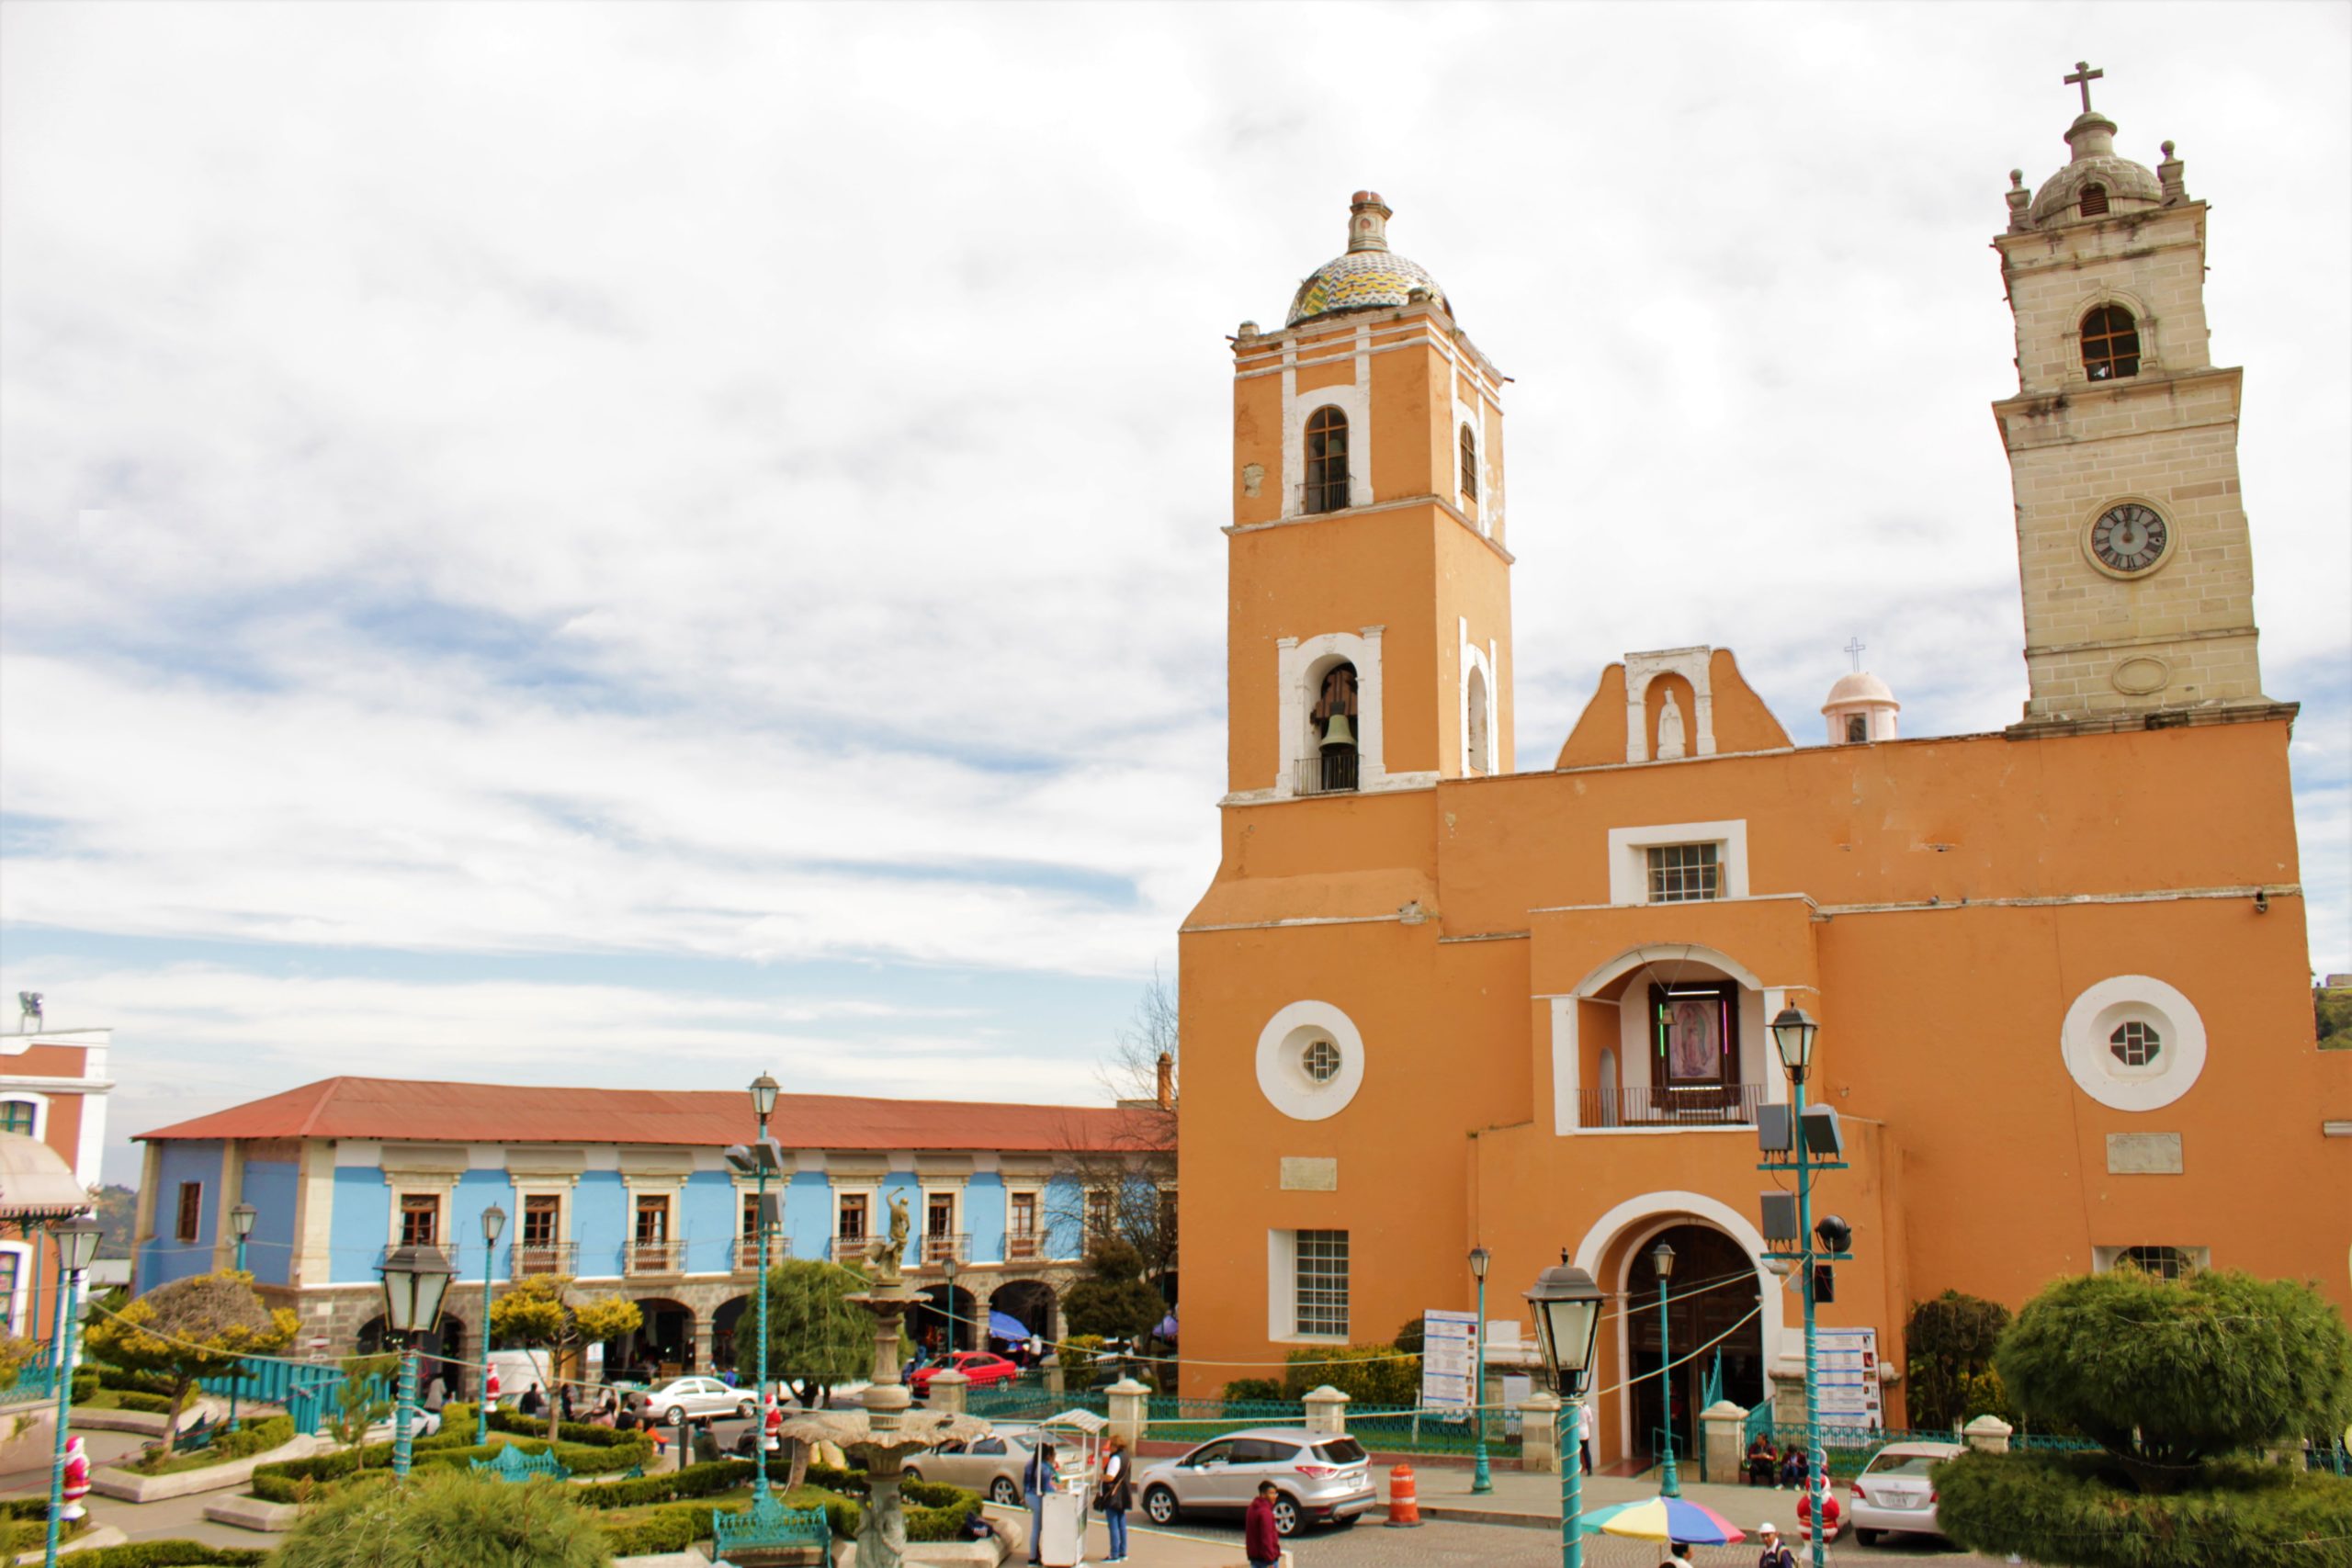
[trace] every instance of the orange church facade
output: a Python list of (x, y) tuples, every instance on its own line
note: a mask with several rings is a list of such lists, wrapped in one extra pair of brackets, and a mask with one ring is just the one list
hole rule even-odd
[[(1229, 611), (1229, 772), (1219, 873), (1182, 931), (1186, 1393), (1204, 1393), (1304, 1346), (1384, 1342), (1425, 1310), (1471, 1305), (1470, 1248), (1491, 1248), (1489, 1317), (1525, 1317), (1517, 1294), (1564, 1251), (1614, 1293), (1656, 1299), (1647, 1250), (1663, 1236), (1714, 1282), (1669, 1319), (1674, 1356), (1721, 1334), (1726, 1395), (1745, 1404), (1801, 1387), (1801, 1296), (1760, 1259), (1758, 1112), (1790, 1098), (1765, 1022), (1793, 1005), (1821, 1022), (1809, 1098), (1839, 1112), (1850, 1167), (1817, 1179), (1815, 1211), (1843, 1215), (1855, 1235), (1822, 1323), (1878, 1330), (1885, 1425), (1902, 1426), (1901, 1334), (1911, 1303), (1950, 1287), (2018, 1304), (2054, 1276), (2133, 1260), (2312, 1279), (2352, 1309), (2352, 1055), (2315, 1049), (2288, 760), (2293, 709), (2261, 694), (2235, 455), (2237, 374), (2206, 359), (2201, 273), (2206, 216), (2171, 157), (2154, 173), (2113, 153), (2113, 125), (2087, 109), (2067, 134), (2075, 157), (2032, 197), (2018, 188), (1998, 249), (2018, 321), (2020, 392), (1996, 409), (2016, 475), (2030, 691), (2020, 723), (1999, 734), (1897, 739), (1894, 696), (1867, 674), (1838, 682), (1817, 739), (1797, 744), (1721, 649), (1670, 649), (1611, 665), (1573, 733), (1516, 772), (1500, 375), (1463, 333), (1437, 280), (1385, 247), (1386, 207), (1359, 192), (1346, 254), (1308, 277), (1283, 328), (1237, 335)], [(1658, 1409), (1657, 1353), (1656, 1312), (1615, 1314), (1602, 1334), (1598, 1432), (1603, 1461), (1648, 1451)], [(1687, 1440), (1703, 1358), (1676, 1374), (1675, 1422)]]

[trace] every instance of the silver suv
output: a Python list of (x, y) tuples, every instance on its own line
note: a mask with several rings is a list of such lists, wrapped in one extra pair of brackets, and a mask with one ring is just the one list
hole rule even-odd
[(1252, 1501), (1261, 1482), (1272, 1480), (1280, 1490), (1274, 1503), (1276, 1529), (1286, 1538), (1308, 1523), (1350, 1524), (1374, 1506), (1377, 1495), (1369, 1479), (1369, 1456), (1353, 1438), (1310, 1432), (1303, 1428), (1254, 1428), (1226, 1435), (1199, 1446), (1179, 1459), (1153, 1465), (1140, 1475), (1143, 1511), (1156, 1525), (1170, 1524), (1182, 1511), (1241, 1511)]

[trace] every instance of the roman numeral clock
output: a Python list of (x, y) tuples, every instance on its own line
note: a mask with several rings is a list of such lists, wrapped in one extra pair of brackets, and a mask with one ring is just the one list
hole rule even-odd
[(2106, 509), (2090, 524), (2086, 539), (2086, 550), (2095, 563), (2110, 574), (2120, 577), (2139, 577), (2154, 570), (2167, 558), (2173, 534), (2165, 518), (2153, 508), (2141, 502), (2122, 502)]

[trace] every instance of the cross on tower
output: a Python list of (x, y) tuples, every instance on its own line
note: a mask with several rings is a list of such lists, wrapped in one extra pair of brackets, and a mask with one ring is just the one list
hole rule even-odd
[(1852, 660), (1854, 671), (1859, 672), (1860, 668), (1860, 659), (1862, 652), (1866, 650), (1866, 646), (1857, 637), (1849, 642), (1843, 650), (1849, 653)]
[(2103, 70), (2091, 69), (2086, 62), (2077, 62), (2076, 72), (2063, 78), (2064, 84), (2080, 86), (2084, 113), (2089, 113), (2091, 109), (2089, 88), (2090, 82), (2103, 77)]

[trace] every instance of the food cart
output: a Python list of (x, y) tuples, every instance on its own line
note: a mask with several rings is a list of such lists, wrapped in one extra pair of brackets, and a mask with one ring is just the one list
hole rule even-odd
[(1043, 1442), (1051, 1442), (1055, 1450), (1055, 1474), (1059, 1490), (1042, 1497), (1038, 1559), (1048, 1568), (1080, 1568), (1085, 1562), (1086, 1537), (1092, 1495), (1101, 1471), (1102, 1442), (1109, 1424), (1104, 1417), (1084, 1409), (1071, 1409), (1037, 1423), (1036, 1437)]

